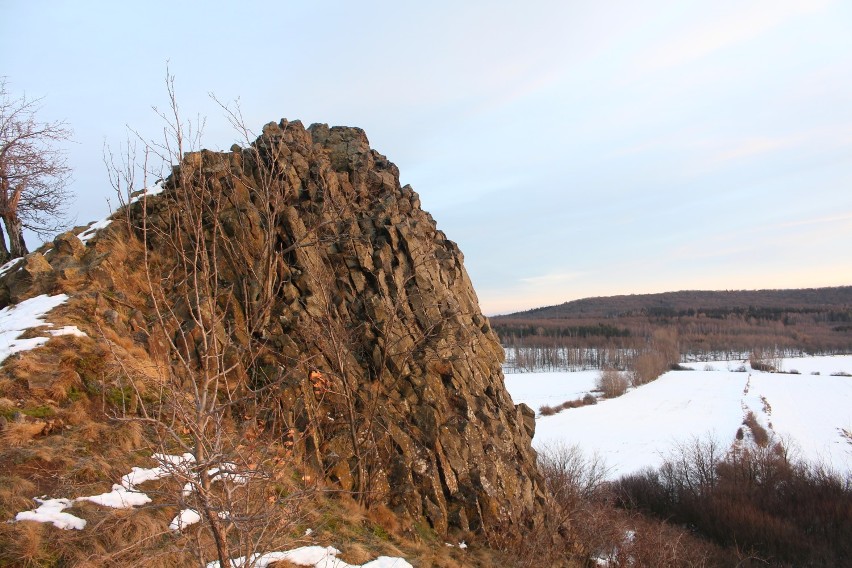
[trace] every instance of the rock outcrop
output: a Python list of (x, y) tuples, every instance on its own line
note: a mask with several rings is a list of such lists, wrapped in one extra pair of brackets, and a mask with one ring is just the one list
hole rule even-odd
[[(207, 244), (216, 243), (220, 251), (209, 258), (218, 287), (213, 305), (228, 317), (216, 321), (216, 333), (232, 347), (224, 355), (234, 359), (229, 376), (247, 393), (273, 385), (275, 408), (241, 407), (240, 417), (256, 421), (269, 435), (285, 438), (295, 456), (347, 490), (362, 494), (415, 521), (425, 518), (438, 533), (521, 534), (539, 521), (544, 492), (530, 444), (536, 422), (527, 407), (515, 407), (503, 384), (501, 346), (480, 309), (458, 247), (440, 231), (410, 186), (400, 187), (398, 168), (370, 147), (363, 130), (283, 121), (266, 125), (253, 147), (187, 154), (158, 196), (138, 200), (115, 215), (113, 223), (84, 245), (72, 233), (58, 236), (50, 252), (34, 253), (0, 280), (0, 296), (12, 302), (41, 293), (60, 291), (91, 299), (101, 324), (130, 339), (154, 361), (174, 365), (168, 334), (180, 334), (186, 356), (203, 357), (200, 335), (193, 335), (190, 313), (205, 313), (177, 292), (181, 284), (175, 279), (161, 294), (177, 319), (172, 329), (158, 332), (139, 250), (164, 279), (174, 277), (175, 255), (188, 252), (199, 237), (191, 228), (202, 227)], [(197, 197), (190, 188), (213, 192), (216, 202), (193, 218), (186, 211)]]

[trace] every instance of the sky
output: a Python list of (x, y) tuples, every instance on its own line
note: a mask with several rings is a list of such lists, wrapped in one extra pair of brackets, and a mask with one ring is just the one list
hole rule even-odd
[(104, 217), (117, 203), (102, 157), (105, 144), (117, 152), (132, 130), (149, 139), (161, 137), (163, 125), (152, 108), (167, 108), (166, 69), (172, 72), (183, 116), (205, 118), (204, 147), (224, 150), (240, 139), (211, 95), (224, 102), (238, 101), (247, 125), (259, 132), (264, 123), (284, 119), (363, 127), (373, 147), (399, 166), (402, 184), (411, 184), (446, 235), (459, 244), (484, 313), (494, 315), (587, 297), (695, 289), (752, 289), (852, 285), (852, 5), (848, 0), (653, 0), (393, 2), (389, 1), (99, 2), (0, 0), (0, 68), (10, 94), (43, 98), (40, 118), (66, 120), (75, 133), (67, 149), (74, 176), (69, 212), (78, 226)]

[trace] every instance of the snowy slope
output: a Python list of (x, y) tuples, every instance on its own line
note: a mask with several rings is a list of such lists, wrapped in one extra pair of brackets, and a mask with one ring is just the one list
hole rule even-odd
[[(578, 444), (588, 453), (597, 452), (611, 467), (611, 478), (649, 466), (658, 466), (675, 445), (699, 437), (714, 436), (725, 448), (732, 443), (746, 413), (751, 410), (774, 438), (789, 441), (804, 459), (823, 462), (840, 471), (852, 473), (852, 440), (843, 431), (852, 432), (852, 377), (830, 376), (834, 372), (852, 373), (852, 356), (787, 359), (783, 368), (801, 370), (799, 375), (728, 370), (728, 362), (709, 363), (716, 371), (701, 370), (670, 372), (651, 383), (631, 391), (619, 398), (602, 401), (596, 405), (567, 410), (553, 416), (539, 418), (533, 445), (540, 448), (557, 443)], [(556, 405), (564, 394), (573, 399), (577, 384), (587, 384), (587, 373), (542, 373), (508, 377), (506, 384), (515, 402), (526, 402), (535, 408), (543, 402)], [(705, 369), (706, 363), (693, 363), (692, 369)], [(733, 363), (731, 370), (741, 365)]]

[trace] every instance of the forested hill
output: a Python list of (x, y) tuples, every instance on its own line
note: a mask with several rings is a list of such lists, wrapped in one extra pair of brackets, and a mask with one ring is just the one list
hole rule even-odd
[(667, 293), (590, 298), (491, 318), (493, 327), (505, 347), (588, 348), (622, 350), (640, 350), (645, 348), (656, 330), (676, 331), (681, 355), (692, 357), (739, 357), (754, 350), (769, 350), (788, 354), (811, 353), (852, 353), (852, 286), (830, 288), (745, 291), (683, 291)]
[(852, 286), (798, 289), (763, 290), (698, 291), (692, 290), (650, 294), (625, 295), (587, 298), (495, 317), (494, 320), (535, 318), (552, 319), (582, 317), (609, 318), (638, 315), (692, 315), (700, 313), (711, 314), (728, 312), (741, 313), (748, 310), (795, 311), (830, 310), (835, 307), (848, 312), (852, 307)]

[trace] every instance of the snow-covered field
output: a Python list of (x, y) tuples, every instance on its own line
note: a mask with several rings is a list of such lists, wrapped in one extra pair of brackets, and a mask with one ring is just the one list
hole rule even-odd
[(505, 374), (505, 384), (514, 399), (515, 403), (524, 402), (536, 411), (543, 405), (556, 406), (568, 400), (574, 400), (594, 391), (596, 379), (599, 375), (599, 371), (591, 371), (571, 372), (545, 372), (510, 374)]
[[(746, 363), (747, 372), (737, 372), (742, 362), (702, 362), (685, 365), (695, 370), (669, 372), (653, 382), (633, 390), (618, 398), (600, 401), (597, 405), (565, 410), (556, 415), (538, 418), (533, 446), (540, 448), (559, 443), (578, 444), (587, 454), (598, 453), (611, 468), (610, 476), (614, 478), (650, 466), (658, 466), (676, 445), (698, 438), (715, 437), (725, 448), (733, 442), (747, 412), (751, 411), (774, 439), (784, 440), (804, 459), (821, 462), (842, 473), (852, 473), (852, 377), (830, 375), (840, 372), (852, 374), (852, 355), (788, 359), (783, 361), (783, 370), (798, 370), (801, 374), (766, 373), (752, 370)], [(554, 406), (566, 400), (577, 398), (593, 389), (597, 372), (531, 373), (507, 376), (506, 385), (516, 403), (524, 402), (537, 410), (543, 404)]]

